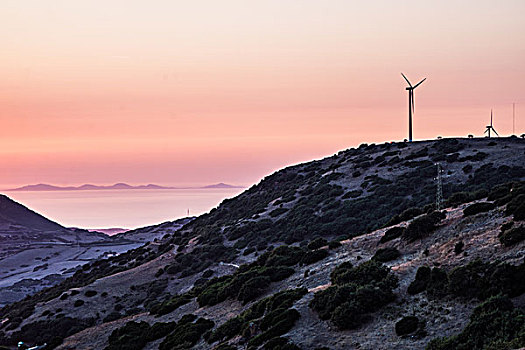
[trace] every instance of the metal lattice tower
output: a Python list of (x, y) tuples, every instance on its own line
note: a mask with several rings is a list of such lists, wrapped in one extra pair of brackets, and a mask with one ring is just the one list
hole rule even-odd
[(435, 179), (437, 183), (436, 202), (435, 204), (436, 210), (441, 210), (443, 201), (442, 186), (442, 173), (443, 171), (441, 167), (440, 163), (436, 163), (437, 169), (437, 175)]

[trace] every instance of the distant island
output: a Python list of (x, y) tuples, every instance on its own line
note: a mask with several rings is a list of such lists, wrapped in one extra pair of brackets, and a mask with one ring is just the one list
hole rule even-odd
[(124, 183), (118, 183), (111, 185), (100, 185), (86, 184), (79, 186), (58, 186), (47, 184), (42, 184), (28, 185), (17, 188), (9, 189), (4, 191), (69, 191), (92, 190), (124, 190), (145, 189), (149, 190), (164, 189), (226, 189), (245, 188), (242, 186), (237, 186), (223, 183), (219, 183), (205, 186), (195, 187), (180, 187), (162, 186), (154, 184), (140, 185), (135, 186)]

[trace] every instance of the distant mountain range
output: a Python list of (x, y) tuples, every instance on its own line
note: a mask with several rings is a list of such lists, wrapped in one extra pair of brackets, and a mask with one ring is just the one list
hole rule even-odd
[(153, 184), (133, 186), (125, 183), (117, 183), (112, 185), (100, 185), (86, 184), (79, 186), (58, 186), (47, 184), (42, 184), (28, 185), (16, 188), (4, 190), (7, 191), (68, 191), (91, 190), (121, 190), (144, 189), (153, 189), (151, 190), (160, 189), (224, 189), (245, 188), (242, 186), (237, 186), (221, 183), (198, 187), (176, 187), (162, 186)]

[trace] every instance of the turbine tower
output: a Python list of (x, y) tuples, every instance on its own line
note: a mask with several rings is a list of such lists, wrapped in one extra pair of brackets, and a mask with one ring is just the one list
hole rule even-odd
[(491, 129), (499, 138), (499, 135), (493, 127), (493, 112), (491, 108), (491, 120), (490, 125), (487, 125), (484, 133), (488, 133), (488, 136), (490, 139), (491, 135)]
[(410, 82), (406, 76), (402, 73), (401, 74), (408, 84), (409, 86), (405, 88), (407, 89), (409, 93), (409, 142), (412, 142), (412, 117), (414, 113), (414, 91), (412, 91), (427, 79), (425, 78), (414, 86), (412, 86)]

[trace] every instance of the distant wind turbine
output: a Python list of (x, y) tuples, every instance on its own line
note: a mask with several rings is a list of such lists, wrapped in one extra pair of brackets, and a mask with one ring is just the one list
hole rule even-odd
[(409, 91), (409, 142), (412, 142), (412, 117), (414, 113), (415, 108), (414, 107), (415, 103), (414, 102), (414, 91), (412, 91), (427, 79), (425, 78), (418, 83), (414, 86), (412, 86), (410, 82), (407, 78), (402, 72), (401, 74), (408, 84), (409, 86), (405, 89)]
[(493, 127), (493, 112), (491, 108), (491, 120), (490, 125), (487, 125), (484, 133), (488, 133), (488, 136), (490, 139), (491, 135), (491, 129), (499, 138), (499, 135)]

